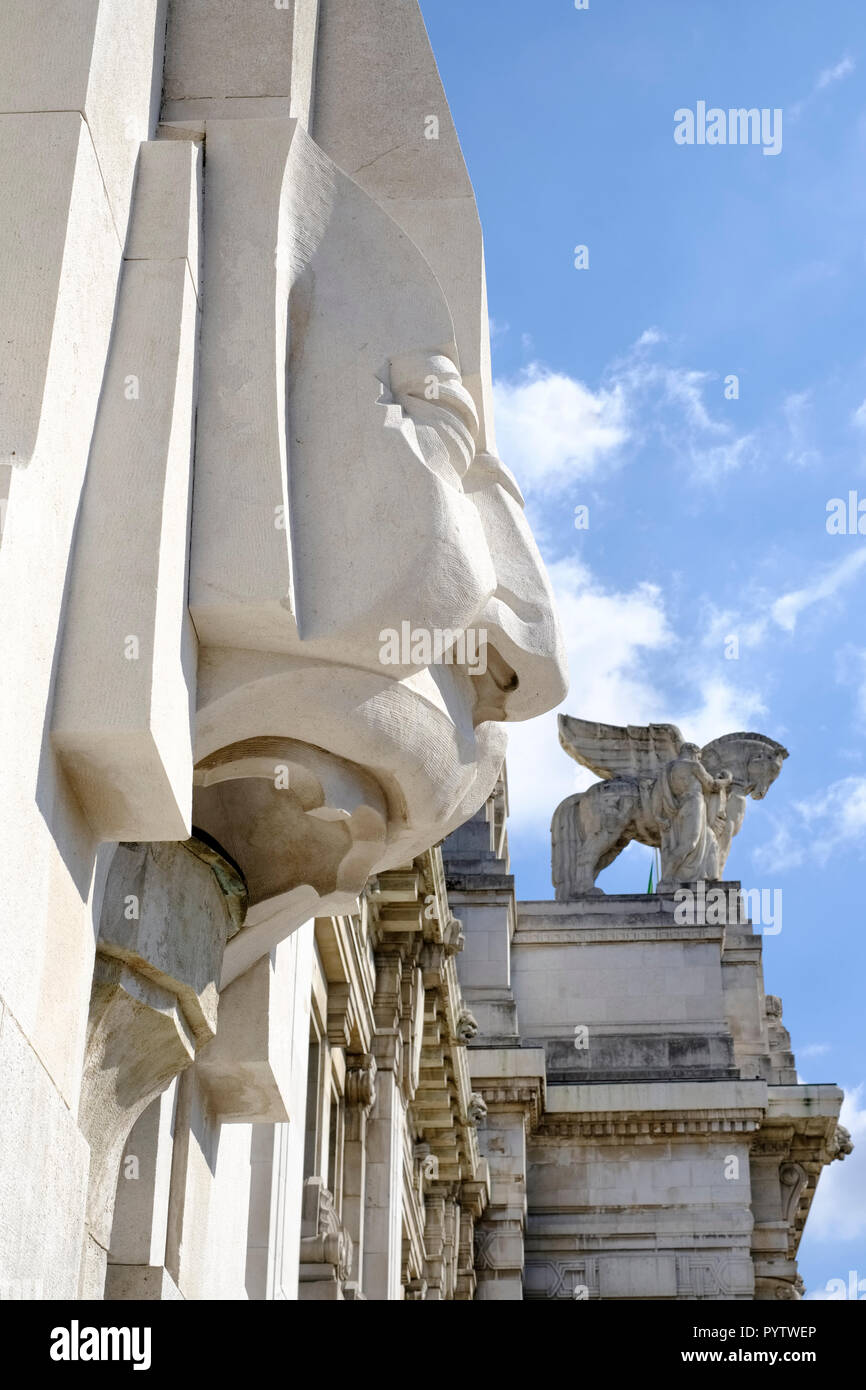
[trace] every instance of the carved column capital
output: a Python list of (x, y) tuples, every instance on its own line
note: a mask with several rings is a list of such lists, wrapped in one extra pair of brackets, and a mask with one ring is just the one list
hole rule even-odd
[(348, 1107), (362, 1110), (367, 1116), (375, 1103), (376, 1093), (375, 1083), (377, 1068), (375, 1057), (371, 1054), (362, 1058), (352, 1058), (347, 1069), (345, 1087), (345, 1099)]

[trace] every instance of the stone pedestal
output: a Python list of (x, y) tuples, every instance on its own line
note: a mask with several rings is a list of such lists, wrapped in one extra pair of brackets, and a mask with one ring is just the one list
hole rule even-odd
[(511, 952), (512, 985), (524, 1044), (544, 1050), (548, 1081), (546, 1107), (527, 1151), (526, 1297), (539, 1298), (750, 1300), (756, 1297), (796, 1296), (796, 1219), (806, 1192), (808, 1166), (791, 1161), (794, 1133), (810, 1144), (795, 1113), (815, 1111), (809, 1158), (818, 1165), (840, 1098), (836, 1087), (815, 1088), (821, 1093), (805, 1104), (801, 1087), (782, 1087), (793, 1060), (779, 1031), (781, 1006), (764, 996), (760, 939), (739, 912), (739, 884), (721, 884), (727, 909), (684, 923), (673, 894), (588, 896), (568, 902), (519, 904)]
[(714, 909), (688, 912), (675, 892), (609, 896), (596, 891), (567, 901), (515, 902), (503, 821), (505, 782), (481, 810), (442, 849), (452, 909), (460, 916), (467, 943), (457, 968), (479, 1027), (469, 1044), (470, 1077), (488, 1112), (479, 1127), (479, 1145), (490, 1169), (491, 1201), (475, 1231), (478, 1300), (741, 1300), (800, 1297), (795, 1251), (820, 1169), (848, 1139), (835, 1125), (842, 1094), (834, 1086), (800, 1087), (779, 1000), (764, 993), (761, 938), (748, 919), (739, 883), (703, 885), (695, 900)]

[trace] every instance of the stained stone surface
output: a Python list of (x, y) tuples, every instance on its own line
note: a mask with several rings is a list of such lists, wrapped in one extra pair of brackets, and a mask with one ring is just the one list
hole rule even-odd
[[(800, 1087), (778, 1000), (764, 994), (759, 939), (748, 925), (678, 926), (667, 895), (609, 900), (591, 893), (597, 854), (574, 871), (579, 811), (565, 811), (560, 902), (518, 905), (507, 861), (506, 726), (557, 707), (566, 694), (565, 658), (553, 597), (515, 479), (496, 449), (483, 243), (475, 199), (417, 0), (3, 0), (0, 40), (0, 190), (0, 598), (4, 701), (0, 748), (0, 1297), (116, 1300), (467, 1301), (478, 1299), (796, 1297), (796, 1247), (822, 1165), (849, 1152), (835, 1087)], [(680, 745), (659, 763), (676, 828), (665, 873), (685, 874), (689, 815), (719, 874), (747, 797), (767, 788), (785, 750), (739, 734), (694, 756)], [(621, 794), (595, 793), (618, 845), (625, 800), (641, 797), (633, 778)], [(404, 628), (421, 639), (382, 650)]]
[(738, 882), (721, 883), (727, 908), (712, 925), (680, 925), (674, 889), (653, 894), (603, 895), (591, 891), (564, 901), (516, 902), (508, 862), (504, 785), (486, 807), (446, 841), (443, 852), (450, 902), (462, 920), (467, 943), (458, 967), (469, 1006), (481, 1025), (468, 1053), (472, 1080), (488, 1106), (479, 1141), (491, 1167), (491, 1199), (478, 1234), (478, 1298), (507, 1301), (584, 1299), (745, 1300), (801, 1297), (795, 1255), (821, 1169), (848, 1147), (836, 1124), (843, 1093), (835, 1086), (800, 1086), (779, 999), (764, 993), (761, 936), (744, 917)]

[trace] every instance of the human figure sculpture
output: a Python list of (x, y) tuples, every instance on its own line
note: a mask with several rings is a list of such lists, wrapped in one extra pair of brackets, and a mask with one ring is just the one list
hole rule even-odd
[[(224, 986), (311, 915), (349, 911), (371, 874), (406, 863), (469, 818), (487, 798), (506, 755), (505, 725), (555, 707), (566, 691), (565, 660), (553, 599), (516, 482), (496, 451), (482, 241), (470, 184), (416, 3), (324, 4), (317, 31), (310, 3), (250, 19), (247, 7), (218, 0), (171, 0), (159, 126), (144, 145), (130, 215), (132, 258), (121, 282), (110, 381), (88, 466), (52, 724), (52, 740), (99, 841), (184, 841), (194, 827), (226, 850), (248, 885), (249, 913), (224, 962)], [(151, 245), (153, 227), (168, 207), (179, 211), (172, 235), (201, 280), (200, 304), (179, 273), (157, 308), (167, 234)], [(122, 391), (129, 363), (157, 354), (166, 380), (148, 380), (148, 412), (131, 413)], [(138, 499), (141, 583), (128, 584), (129, 546), (110, 520)], [(386, 39), (347, 91), (341, 65), (368, 37), (371, 23)], [(409, 49), (419, 55), (418, 88), (394, 94), (389, 69)], [(383, 637), (405, 626), (426, 639), (385, 661)], [(442, 116), (435, 149), (424, 137), (418, 103)], [(125, 635), (149, 634), (136, 665), (123, 657)], [(157, 350), (170, 326), (177, 330), (177, 366)], [(209, 20), (227, 40), (214, 46)]]
[(717, 877), (718, 844), (717, 833), (724, 820), (727, 788), (732, 783), (732, 775), (726, 771), (714, 778), (703, 766), (698, 745), (685, 743), (676, 758), (666, 765), (656, 784), (660, 806), (659, 820), (662, 861), (671, 877), (678, 881), (690, 881), (705, 877)]

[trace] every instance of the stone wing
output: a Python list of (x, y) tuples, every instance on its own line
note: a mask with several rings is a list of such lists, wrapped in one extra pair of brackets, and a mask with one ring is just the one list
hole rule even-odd
[(625, 776), (638, 777), (652, 776), (678, 755), (684, 741), (679, 728), (670, 724), (652, 724), (648, 726), (613, 726), (560, 715), (558, 720), (560, 744), (571, 757), (603, 779)]

